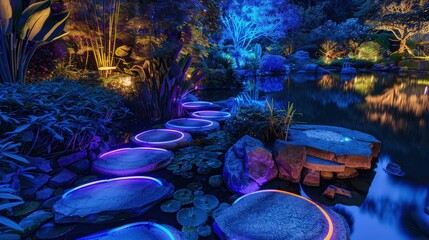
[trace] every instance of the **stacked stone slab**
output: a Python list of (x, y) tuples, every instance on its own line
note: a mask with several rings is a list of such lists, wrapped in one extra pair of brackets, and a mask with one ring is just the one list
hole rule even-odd
[[(274, 143), (273, 158), (269, 158), (270, 152), (264, 148), (263, 144), (258, 140), (246, 135), (230, 148), (226, 154), (223, 174), (224, 180), (231, 191), (242, 194), (257, 190), (265, 183), (277, 177), (286, 180), (297, 183), (302, 180), (304, 185), (313, 186), (320, 186), (320, 178), (331, 179), (335, 178), (342, 179), (357, 177), (359, 169), (371, 169), (371, 160), (379, 155), (381, 145), (380, 141), (368, 134), (340, 127), (316, 125), (298, 125), (291, 128), (288, 141), (278, 140)], [(256, 182), (253, 175), (264, 176)], [(251, 166), (258, 166), (257, 171)]]

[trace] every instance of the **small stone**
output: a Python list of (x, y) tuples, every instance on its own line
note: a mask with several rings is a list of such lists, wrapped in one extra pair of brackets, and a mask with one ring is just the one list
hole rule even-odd
[(45, 201), (42, 205), (44, 208), (52, 208), (56, 201), (60, 200), (61, 198), (61, 196), (55, 196), (51, 198)]
[(44, 158), (38, 157), (27, 157), (27, 160), (31, 163), (30, 165), (34, 167), (36, 167), (36, 169), (44, 173), (50, 173), (52, 170), (51, 163), (52, 162)]
[(13, 215), (16, 216), (22, 216), (27, 215), (33, 212), (39, 208), (40, 207), (40, 203), (37, 201), (31, 201), (27, 202), (24, 203), (13, 208)]
[(74, 173), (66, 169), (64, 169), (61, 171), (52, 178), (50, 180), (48, 184), (50, 187), (55, 188), (62, 186), (63, 187), (72, 185), (77, 178), (77, 175)]
[(36, 192), (36, 200), (45, 200), (53, 196), (54, 194), (55, 189), (47, 187), (44, 188)]
[(49, 239), (66, 239), (65, 235), (70, 232), (77, 227), (77, 224), (57, 224), (53, 222), (49, 222), (40, 227), (36, 234), (37, 239), (44, 239), (42, 240)]
[(336, 174), (336, 178), (341, 179), (348, 179), (357, 177), (359, 174), (359, 173), (356, 169), (352, 168), (350, 168), (346, 167), (344, 172), (340, 172)]
[(41, 173), (39, 174), (33, 174), (34, 179), (33, 177), (32, 179), (28, 178), (20, 178), (20, 182), (21, 188), (20, 193), (19, 195), (24, 198), (32, 198), (36, 192), (37, 191), (44, 185), (49, 181), (50, 175), (49, 175)]
[(338, 187), (333, 185), (329, 185), (324, 191), (322, 194), (330, 198), (334, 199), (336, 194), (342, 195), (347, 197), (350, 198), (352, 197), (352, 195), (350, 191), (343, 188)]
[(88, 171), (90, 167), (90, 161), (87, 159), (83, 159), (76, 162), (69, 166), (69, 169), (77, 173), (83, 173)]
[(320, 172), (316, 172), (308, 170), (309, 169), (304, 169), (304, 175), (303, 184), (307, 186), (320, 186)]
[(322, 171), (320, 172), (320, 176), (323, 180), (324, 179), (330, 180), (334, 178), (334, 174), (332, 172)]
[(52, 218), (53, 218), (53, 213), (42, 210), (37, 210), (39, 211), (34, 212), (23, 219), (19, 222), (19, 224), (24, 230), (24, 234), (27, 234), (33, 231), (39, 227), (44, 224)]
[(57, 161), (58, 165), (62, 167), (66, 167), (84, 158), (87, 154), (87, 152), (85, 151), (81, 151), (72, 154), (60, 157)]

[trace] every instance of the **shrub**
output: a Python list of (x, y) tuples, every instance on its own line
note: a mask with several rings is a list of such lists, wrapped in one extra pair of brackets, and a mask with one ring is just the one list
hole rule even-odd
[(232, 69), (209, 69), (208, 72), (207, 76), (202, 81), (202, 85), (206, 87), (213, 88), (214, 88), (237, 87), (241, 85), (235, 73)]
[(234, 141), (245, 135), (249, 135), (258, 139), (271, 143), (277, 139), (287, 140), (289, 127), (294, 122), (293, 118), (297, 114), (295, 109), (293, 103), (288, 103), (287, 109), (283, 109), (275, 108), (273, 101), (271, 103), (267, 101), (265, 107), (261, 107), (255, 104), (239, 106), (238, 110), (234, 113), (232, 117), (225, 122), (225, 129), (232, 137)]
[(394, 53), (390, 55), (389, 58), (389, 59), (393, 61), (395, 65), (398, 65), (399, 62), (404, 59), (404, 55), (406, 54), (403, 53)]
[(181, 105), (184, 98), (195, 89), (197, 83), (205, 77), (206, 73), (197, 68), (190, 74), (187, 73), (192, 62), (192, 58), (189, 54), (180, 58), (177, 62), (179, 51), (171, 58), (163, 57), (147, 59), (142, 66), (136, 65), (129, 69), (125, 69), (125, 72), (139, 77), (139, 81), (135, 81), (135, 87), (136, 91), (133, 93), (132, 100), (135, 104), (136, 110), (140, 117), (153, 120), (163, 120), (181, 116)]
[(350, 61), (350, 65), (353, 67), (360, 69), (370, 69), (374, 66), (374, 62), (367, 60), (357, 59), (353, 59)]
[(380, 59), (381, 59), (381, 48), (380, 46), (377, 42), (373, 41), (369, 41), (361, 44), (359, 47), (357, 58), (360, 59), (372, 61), (374, 62)]
[(261, 58), (258, 69), (261, 71), (268, 72), (284, 72), (285, 70), (285, 65), (284, 67), (285, 62), (285, 58), (283, 56), (279, 55), (276, 55), (266, 54)]
[(411, 60), (403, 60), (399, 62), (398, 65), (399, 66), (403, 67), (407, 67), (407, 69), (413, 70), (417, 70), (419, 66), (419, 61)]
[(68, 150), (86, 149), (97, 136), (104, 136), (109, 133), (112, 120), (122, 118), (128, 114), (128, 110), (122, 106), (120, 97), (102, 87), (92, 87), (67, 80), (55, 80), (42, 82), (29, 85), (5, 84), (0, 84), (0, 130), (14, 142), (21, 143), (19, 150), (21, 154), (35, 156), (35, 155), (52, 156)]

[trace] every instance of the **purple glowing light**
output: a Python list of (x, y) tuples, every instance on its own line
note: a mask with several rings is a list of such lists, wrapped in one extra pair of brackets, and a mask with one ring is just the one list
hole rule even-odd
[(225, 119), (231, 117), (231, 115), (229, 112), (219, 111), (214, 111), (207, 110), (203, 111), (197, 111), (190, 114), (194, 117), (197, 117), (211, 119), (216, 119), (220, 118)]
[(78, 238), (78, 240), (82, 240), (91, 239), (97, 238), (109, 235), (127, 228), (130, 228), (136, 226), (145, 225), (149, 225), (150, 227), (154, 227), (159, 229), (167, 235), (171, 240), (175, 240), (175, 238), (173, 234), (165, 227), (159, 224), (152, 222), (135, 222), (137, 223), (132, 223), (128, 224), (115, 228), (97, 233), (86, 237), (80, 238)]
[[(166, 125), (173, 127), (178, 127), (186, 129), (192, 129), (200, 127), (209, 127), (213, 125), (215, 123), (212, 121), (203, 119), (187, 118), (180, 118), (182, 119), (177, 119), (171, 120), (166, 123)], [(194, 126), (188, 126), (178, 125), (174, 124), (174, 122), (178, 122), (180, 121), (185, 122), (185, 120), (191, 122), (200, 122), (207, 123), (207, 125), (199, 126), (198, 127)]]
[(188, 102), (182, 103), (182, 107), (186, 108), (187, 109), (197, 109), (201, 107), (209, 106), (214, 105), (213, 103), (205, 101), (196, 101), (192, 102)]
[(159, 179), (151, 177), (145, 176), (128, 176), (126, 177), (119, 177), (117, 178), (100, 180), (84, 184), (74, 188), (68, 191), (62, 195), (62, 199), (63, 199), (68, 195), (77, 190), (90, 186), (102, 183), (105, 183), (115, 181), (125, 180), (142, 179), (149, 180), (153, 181), (157, 183), (161, 186), (163, 186), (163, 183)]
[[(152, 129), (154, 130), (149, 130), (141, 133), (135, 136), (134, 139), (136, 141), (141, 143), (156, 144), (165, 144), (170, 143), (177, 142), (181, 140), (185, 137), (185, 135), (184, 133), (177, 130), (169, 129)], [(138, 139), (138, 137), (148, 133), (150, 133), (151, 132), (170, 132), (177, 133), (181, 136), (178, 138), (173, 140), (165, 141), (152, 141), (154, 142), (149, 141), (145, 141)]]
[(137, 147), (135, 148), (121, 148), (117, 149), (104, 153), (99, 156), (99, 158), (102, 158), (108, 155), (110, 155), (121, 152), (125, 151), (140, 150), (148, 150), (163, 151), (167, 152), (169, 151), (161, 148), (145, 147)]

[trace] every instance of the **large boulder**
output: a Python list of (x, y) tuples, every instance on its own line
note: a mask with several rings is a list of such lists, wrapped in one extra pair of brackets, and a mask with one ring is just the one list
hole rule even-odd
[(306, 160), (306, 150), (304, 146), (292, 145), (285, 141), (277, 139), (274, 144), (274, 149), (273, 154), (278, 167), (279, 173), (279, 178), (297, 183), (300, 181), (302, 168)]
[(223, 174), (224, 181), (229, 189), (234, 192), (244, 194), (258, 190), (265, 183), (277, 177), (278, 171), (275, 163), (269, 150), (265, 148), (262, 142), (245, 134), (236, 144), (235, 144), (228, 150), (225, 156), (225, 160)]

